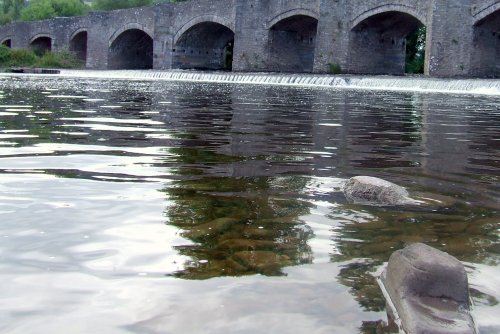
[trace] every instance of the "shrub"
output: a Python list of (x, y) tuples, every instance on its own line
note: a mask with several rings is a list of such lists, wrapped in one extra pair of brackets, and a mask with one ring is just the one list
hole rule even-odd
[(7, 63), (10, 59), (10, 48), (2, 44), (0, 46), (0, 66)]
[(61, 16), (66, 17), (82, 15), (88, 11), (88, 6), (79, 0), (32, 0), (20, 11), (20, 19), (23, 21), (29, 21), (42, 20), (57, 16)]
[(68, 51), (46, 52), (39, 57), (33, 49), (10, 49), (4, 45), (0, 45), (0, 67), (31, 67), (54, 68), (75, 68), (83, 66), (82, 62), (72, 53)]
[(36, 62), (37, 58), (38, 58), (33, 50), (29, 49), (13, 49), (11, 50), (10, 51), (10, 59), (7, 65), (10, 66), (31, 66)]
[(406, 61), (405, 72), (411, 74), (422, 73), (424, 72), (425, 56), (426, 34), (426, 30), (425, 26), (422, 26), (410, 34), (406, 38)]
[(336, 63), (330, 63), (328, 64), (329, 68), (329, 73), (332, 74), (341, 74), (342, 70), (340, 65)]
[(82, 66), (81, 61), (78, 60), (74, 54), (68, 51), (60, 51), (56, 52), (47, 52), (42, 55), (35, 63), (35, 67), (50, 68), (73, 68)]

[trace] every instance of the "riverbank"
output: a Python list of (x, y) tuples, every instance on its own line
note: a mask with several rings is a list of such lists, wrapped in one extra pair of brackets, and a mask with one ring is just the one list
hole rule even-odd
[[(243, 84), (262, 85), (271, 85), (326, 88), (360, 90), (393, 91), (432, 93), (461, 94), (500, 96), (500, 81), (492, 79), (445, 79), (420, 76), (369, 76), (298, 74), (266, 73), (209, 72), (195, 71), (171, 70), (160, 71), (154, 70), (85, 70), (61, 69), (60, 76), (65, 77), (125, 80), (154, 81), (170, 81)], [(3, 73), (0, 75), (20, 75), (9, 73)]]
[(2, 72), (13, 72), (19, 68), (41, 68), (45, 69), (60, 68), (81, 68), (83, 65), (81, 61), (72, 53), (68, 51), (46, 52), (42, 53), (32, 49), (11, 49), (3, 45), (0, 45), (0, 68)]

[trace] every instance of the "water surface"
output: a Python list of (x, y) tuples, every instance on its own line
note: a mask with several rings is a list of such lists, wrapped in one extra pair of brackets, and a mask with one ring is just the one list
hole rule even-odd
[[(475, 306), (474, 314), (482, 333), (499, 333), (499, 291), (500, 97), (257, 85), (16, 76), (0, 78), (0, 271), (2, 286), (0, 293), (0, 332), (11, 333), (67, 332), (146, 333), (373, 333), (385, 326), (385, 302), (373, 276), (393, 251), (413, 242), (423, 242), (448, 252), (466, 262)], [(406, 187), (412, 195), (427, 204), (410, 207), (375, 207), (348, 203), (340, 191), (343, 180), (359, 174), (384, 178)]]

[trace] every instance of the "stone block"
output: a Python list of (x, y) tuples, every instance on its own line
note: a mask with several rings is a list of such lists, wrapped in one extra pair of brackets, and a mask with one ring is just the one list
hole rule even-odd
[(388, 181), (378, 178), (366, 176), (356, 176), (346, 181), (343, 188), (343, 191), (347, 199), (352, 202), (379, 205), (399, 205), (417, 203), (409, 197), (409, 193), (402, 187)]
[(448, 254), (421, 243), (416, 243), (402, 250), (398, 250), (391, 255), (387, 267), (381, 276), (381, 284), (395, 309), (394, 314), (406, 334), (422, 334), (426, 333), (441, 334), (475, 334), (476, 330), (469, 308), (469, 295), (467, 275), (464, 266), (455, 258)]

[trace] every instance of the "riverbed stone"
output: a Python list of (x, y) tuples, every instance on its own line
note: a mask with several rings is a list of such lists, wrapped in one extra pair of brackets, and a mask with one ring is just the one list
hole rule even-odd
[(233, 254), (233, 259), (250, 270), (255, 270), (264, 274), (277, 274), (280, 270), (281, 267), (292, 264), (288, 256), (275, 253), (271, 251), (240, 251)]
[(448, 254), (421, 243), (416, 243), (393, 253), (385, 270), (381, 276), (381, 281), (396, 310), (403, 328), (407, 334), (422, 334), (426, 333), (441, 334), (476, 334), (476, 329), (469, 309), (469, 295), (467, 275), (463, 264), (455, 258)]
[(183, 236), (190, 239), (194, 240), (198, 240), (212, 237), (221, 233), (229, 229), (229, 228), (240, 221), (238, 219), (229, 217), (220, 218), (201, 224), (193, 226), (190, 230), (183, 232)]
[(344, 194), (349, 201), (356, 203), (382, 205), (396, 205), (413, 204), (417, 202), (409, 198), (409, 194), (406, 189), (391, 182), (379, 178), (367, 176), (356, 176), (346, 181), (343, 187)]
[(234, 252), (246, 250), (268, 250), (273, 251), (276, 247), (276, 243), (271, 240), (260, 240), (244, 239), (233, 239), (225, 240), (217, 244), (215, 248), (216, 250), (223, 251)]

